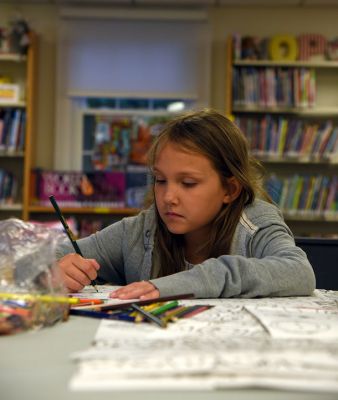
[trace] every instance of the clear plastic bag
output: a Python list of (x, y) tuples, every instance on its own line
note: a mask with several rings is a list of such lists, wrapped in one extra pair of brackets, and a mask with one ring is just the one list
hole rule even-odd
[(12, 218), (0, 222), (0, 334), (6, 334), (51, 325), (68, 317), (69, 307), (67, 300), (67, 292), (62, 280), (55, 256), (55, 249), (58, 243), (65, 240), (65, 234), (59, 231)]

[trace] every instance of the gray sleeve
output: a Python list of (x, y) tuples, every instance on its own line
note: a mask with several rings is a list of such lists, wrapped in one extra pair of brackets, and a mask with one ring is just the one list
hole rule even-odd
[[(108, 282), (123, 286), (125, 283), (123, 255), (123, 250), (124, 220), (121, 220), (105, 228), (100, 231), (85, 238), (77, 240), (77, 242), (84, 258), (91, 258), (96, 260), (100, 266), (98, 273), (98, 280), (101, 282)], [(74, 250), (70, 243), (63, 243), (57, 248), (56, 255), (58, 259), (69, 253), (74, 253)]]
[(238, 297), (293, 296), (310, 295), (315, 287), (315, 278), (313, 270), (304, 252), (294, 244), (294, 239), (283, 225), (276, 224), (258, 230), (252, 238), (249, 245), (253, 250), (250, 258), (240, 255), (223, 255), (216, 259), (209, 259), (202, 263), (195, 265), (192, 269), (169, 276), (156, 279), (150, 281), (159, 289), (161, 296), (186, 293), (192, 293), (199, 298)]

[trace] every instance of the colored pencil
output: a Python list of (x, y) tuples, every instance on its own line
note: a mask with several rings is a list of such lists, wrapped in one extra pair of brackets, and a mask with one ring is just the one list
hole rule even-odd
[[(81, 256), (83, 256), (81, 251), (74, 237), (74, 235), (70, 229), (65, 219), (62, 214), (60, 209), (53, 195), (52, 194), (49, 198), (49, 199), (54, 208), (59, 219), (62, 224), (69, 239), (76, 253), (80, 255)], [(91, 284), (98, 293), (98, 290), (96, 286), (96, 282), (94, 279), (91, 283)]]
[(100, 299), (87, 299), (79, 298), (79, 303), (77, 304), (72, 305), (72, 307), (77, 307), (77, 308), (85, 306), (95, 305), (104, 304), (104, 301)]
[(152, 310), (151, 312), (153, 315), (157, 315), (162, 314), (166, 311), (178, 306), (178, 301), (176, 300), (171, 302), (170, 302), (163, 305), (159, 307)]
[(164, 328), (167, 326), (166, 322), (152, 314), (151, 312), (146, 311), (137, 305), (136, 304), (132, 304), (131, 307), (135, 310), (141, 314), (149, 321), (154, 323), (163, 328)]
[(170, 311), (165, 313), (164, 317), (161, 319), (168, 322), (171, 321), (175, 322), (174, 321), (178, 320), (178, 316), (184, 311), (188, 309), (188, 307), (184, 306), (180, 306)]
[(181, 317), (185, 318), (189, 318), (193, 316), (197, 315), (197, 314), (209, 309), (211, 307), (207, 306), (197, 306), (196, 309), (192, 310), (191, 311), (186, 313), (182, 316)]
[(50, 303), (54, 302), (59, 303), (77, 304), (79, 302), (78, 299), (74, 298), (64, 297), (66, 296), (46, 295), (33, 294), (25, 293), (0, 293), (0, 299), (13, 300), (36, 301), (40, 301)]
[(75, 315), (93, 318), (103, 319), (120, 320), (134, 322), (135, 319), (127, 314), (117, 313), (112, 313), (96, 311), (89, 310), (73, 309), (74, 308), (70, 309), (70, 313), (71, 315)]
[(140, 306), (149, 305), (154, 303), (154, 302), (158, 303), (162, 303), (173, 300), (185, 299), (194, 297), (194, 294), (190, 293), (186, 293), (188, 294), (183, 294), (170, 296), (160, 297), (155, 299), (143, 300), (136, 301), (134, 300), (129, 301), (131, 302), (126, 302), (115, 304), (110, 304), (100, 306), (100, 305), (97, 306), (93, 305), (93, 309), (100, 309), (101, 311), (106, 310), (104, 311), (126, 308), (130, 308), (132, 304), (136, 304)]

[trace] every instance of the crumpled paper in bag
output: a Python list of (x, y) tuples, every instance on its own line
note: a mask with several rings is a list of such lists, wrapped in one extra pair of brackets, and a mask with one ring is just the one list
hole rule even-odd
[(0, 334), (6, 334), (51, 325), (68, 317), (69, 303), (56, 301), (61, 296), (67, 296), (67, 291), (62, 281), (59, 269), (56, 262), (55, 250), (58, 243), (65, 240), (65, 234), (57, 230), (12, 218), (0, 222)]

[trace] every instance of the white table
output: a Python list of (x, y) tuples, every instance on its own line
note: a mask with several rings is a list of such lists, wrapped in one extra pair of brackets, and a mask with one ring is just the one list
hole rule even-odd
[(274, 390), (248, 389), (236, 389), (217, 391), (196, 392), (192, 391), (176, 392), (142, 391), (120, 392), (71, 392), (68, 388), (69, 381), (75, 370), (76, 366), (69, 357), (72, 352), (85, 349), (89, 346), (99, 324), (99, 320), (74, 316), (70, 316), (69, 321), (36, 331), (0, 337), (0, 400), (63, 400), (78, 399), (85, 400), (92, 399), (99, 400), (103, 399), (128, 400), (134, 399), (141, 400), (163, 400), (183, 397), (188, 400), (208, 400), (229, 399), (240, 400), (249, 398), (253, 400), (308, 400), (337, 400), (337, 393), (333, 394), (293, 392)]

